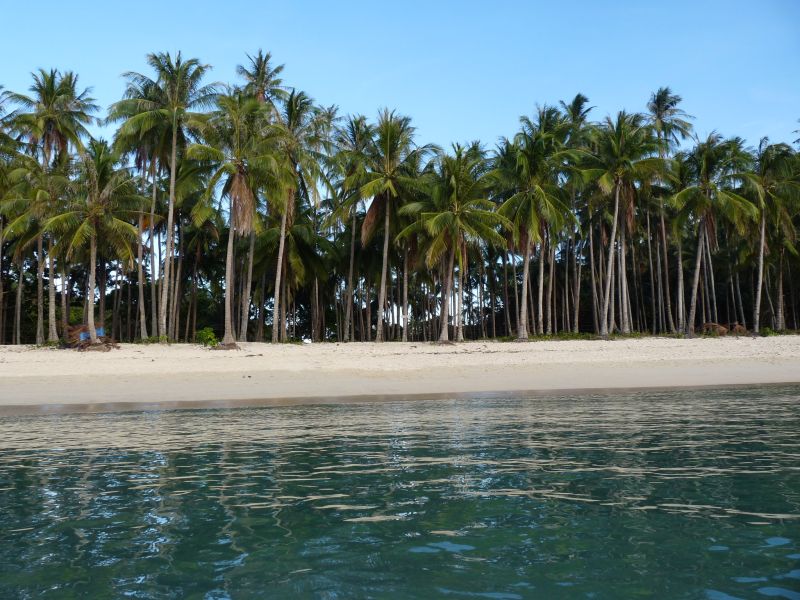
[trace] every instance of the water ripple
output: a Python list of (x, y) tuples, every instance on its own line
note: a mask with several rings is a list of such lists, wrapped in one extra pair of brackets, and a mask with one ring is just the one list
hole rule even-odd
[(1, 417), (0, 431), (0, 597), (79, 596), (101, 589), (108, 595), (155, 598), (208, 597), (256, 597), (266, 589), (278, 597), (410, 597), (448, 595), (456, 597), (525, 598), (535, 590), (539, 597), (624, 597), (650, 590), (662, 597), (793, 597), (800, 537), (800, 390), (796, 387), (526, 398), (493, 398), (246, 409)]

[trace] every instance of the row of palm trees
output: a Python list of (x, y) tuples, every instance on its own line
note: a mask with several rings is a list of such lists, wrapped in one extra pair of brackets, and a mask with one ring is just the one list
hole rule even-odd
[(800, 156), (789, 144), (762, 142), (753, 150), (740, 138), (696, 138), (680, 97), (665, 87), (653, 93), (643, 113), (622, 112), (594, 123), (587, 97), (539, 107), (531, 117), (521, 117), (519, 131), (490, 150), (478, 142), (441, 147), (418, 144), (410, 118), (384, 109), (373, 123), (361, 115), (343, 117), (282, 82), (283, 68), (260, 50), (236, 70), (241, 78), (236, 86), (208, 83), (210, 66), (177, 54), (148, 55), (149, 74), (125, 72), (126, 91), (98, 122), (114, 133), (110, 142), (92, 138), (89, 131), (100, 110), (73, 72), (38, 70), (28, 93), (0, 92), (0, 343), (57, 343), (75, 325), (85, 324), (94, 342), (100, 325), (115, 340), (190, 340), (206, 325), (223, 334), (224, 345), (246, 340), (440, 340), (592, 332), (601, 336), (639, 332), (689, 334), (708, 323), (735, 323), (753, 329), (797, 329), (798, 308), (796, 235), (800, 219)]

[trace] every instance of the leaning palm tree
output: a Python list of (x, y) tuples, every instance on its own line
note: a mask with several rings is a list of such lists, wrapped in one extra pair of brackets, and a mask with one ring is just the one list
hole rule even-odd
[(754, 195), (759, 214), (759, 241), (757, 274), (753, 312), (753, 330), (758, 333), (760, 324), (761, 299), (764, 277), (764, 258), (766, 247), (766, 229), (768, 223), (782, 233), (783, 241), (792, 238), (794, 233), (791, 210), (800, 196), (800, 184), (794, 171), (795, 156), (788, 144), (770, 144), (767, 138), (761, 139), (755, 158), (754, 170), (747, 170), (736, 174), (737, 178), (744, 180), (745, 188), (750, 190)]
[(674, 202), (679, 207), (678, 222), (686, 222), (691, 218), (697, 225), (697, 248), (690, 300), (690, 308), (685, 332), (691, 336), (694, 332), (700, 272), (708, 239), (714, 238), (718, 218), (724, 218), (743, 234), (748, 224), (757, 218), (757, 207), (729, 187), (733, 177), (750, 163), (750, 157), (742, 150), (741, 139), (723, 140), (719, 134), (711, 133), (705, 141), (699, 143), (686, 158), (687, 166), (693, 177), (694, 184), (684, 188), (674, 196)]
[(431, 146), (414, 146), (414, 129), (409, 118), (385, 109), (380, 113), (375, 129), (375, 135), (368, 145), (363, 166), (360, 166), (354, 174), (348, 177), (347, 185), (358, 186), (361, 198), (372, 198), (361, 232), (362, 244), (368, 243), (372, 236), (381, 217), (383, 217), (383, 247), (381, 276), (378, 297), (376, 342), (384, 341), (384, 320), (389, 249), (389, 243), (391, 235), (391, 215), (397, 204), (410, 194), (410, 190), (415, 187), (416, 180), (413, 176), (414, 170), (409, 167), (419, 161), (419, 155), (425, 155), (431, 150)]
[(89, 245), (88, 283), (89, 299), (88, 312), (86, 316), (91, 342), (97, 343), (97, 335), (94, 316), (95, 301), (94, 296), (98, 249), (99, 243), (111, 248), (120, 261), (132, 265), (134, 258), (132, 245), (137, 236), (141, 234), (132, 223), (142, 211), (144, 198), (138, 194), (135, 181), (127, 169), (121, 168), (119, 156), (113, 153), (106, 142), (91, 140), (78, 165), (79, 174), (74, 195), (60, 213), (49, 218), (44, 225), (45, 231), (56, 233), (68, 259)]
[[(259, 191), (278, 170), (275, 156), (278, 152), (277, 137), (282, 130), (270, 126), (264, 106), (253, 96), (248, 96), (239, 91), (231, 91), (218, 97), (216, 109), (197, 126), (204, 143), (191, 145), (187, 151), (187, 157), (212, 163), (215, 169), (208, 183), (206, 199), (210, 199), (218, 184), (222, 184), (221, 195), (229, 199), (228, 209), (230, 221), (227, 248), (225, 274), (225, 326), (223, 344), (232, 346), (236, 341), (232, 316), (233, 312), (234, 278), (233, 257), (235, 235), (249, 235), (254, 232), (257, 224), (256, 213)], [(197, 226), (207, 219), (208, 204), (197, 204), (194, 210)], [(246, 328), (247, 314), (242, 314), (242, 318)]]
[[(33, 83), (29, 90), (31, 95), (9, 94), (8, 98), (19, 107), (11, 114), (14, 129), (29, 142), (29, 148), (39, 156), (42, 168), (42, 174), (46, 179), (53, 170), (67, 161), (70, 146), (81, 147), (81, 140), (89, 135), (86, 126), (93, 121), (91, 114), (97, 110), (88, 88), (79, 91), (77, 75), (69, 71), (62, 73), (53, 69), (48, 71), (41, 69), (33, 74)], [(57, 343), (55, 287), (55, 268), (53, 262), (53, 235), (47, 237), (48, 247), (48, 294), (49, 298), (48, 315), (48, 341)], [(44, 264), (43, 235), (37, 238), (37, 319), (36, 342), (40, 344), (44, 342), (43, 319), (43, 292)], [(48, 190), (52, 200), (56, 200), (54, 190)], [(45, 188), (50, 186), (46, 181)]]
[[(465, 266), (463, 259), (465, 246), (483, 241), (500, 245), (506, 240), (497, 230), (501, 227), (507, 227), (509, 223), (507, 219), (493, 210), (495, 205), (488, 199), (490, 187), (490, 166), (479, 146), (465, 147), (455, 144), (451, 155), (439, 153), (435, 160), (429, 197), (424, 200), (410, 203), (399, 209), (402, 214), (415, 215), (418, 220), (402, 231), (399, 237), (403, 238), (421, 229), (429, 238), (425, 257), (427, 265), (431, 267), (445, 257), (444, 282), (442, 296), (440, 342), (449, 341), (449, 303), (453, 287), (455, 263), (458, 257), (459, 278), (463, 274)], [(463, 296), (463, 288), (459, 286), (458, 294)], [(456, 310), (461, 305), (457, 299)]]
[(212, 107), (218, 93), (215, 85), (203, 85), (203, 79), (211, 68), (195, 58), (184, 60), (179, 51), (174, 58), (168, 53), (149, 54), (146, 61), (156, 74), (154, 78), (134, 72), (124, 73), (130, 84), (147, 91), (147, 95), (127, 98), (117, 104), (127, 113), (133, 115), (124, 122), (120, 129), (123, 136), (137, 132), (141, 135), (156, 129), (166, 128), (170, 133), (169, 158), (170, 178), (166, 230), (166, 243), (159, 317), (159, 336), (167, 336), (167, 307), (170, 285), (172, 256), (174, 251), (174, 231), (175, 193), (179, 142), (187, 137), (186, 124), (198, 116), (196, 111)]

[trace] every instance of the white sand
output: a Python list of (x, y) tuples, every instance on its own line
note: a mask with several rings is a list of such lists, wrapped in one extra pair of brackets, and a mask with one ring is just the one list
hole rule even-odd
[(168, 406), (212, 402), (224, 405), (294, 401), (326, 401), (363, 396), (456, 394), (480, 392), (636, 388), (800, 382), (800, 335), (765, 338), (674, 339), (654, 338), (605, 341), (562, 341), (519, 343), (472, 342), (447, 346), (420, 343), (277, 345), (246, 343), (237, 351), (211, 351), (195, 345), (126, 345), (108, 352), (84, 352), (0, 346), (0, 410), (7, 413), (20, 409), (47, 411), (70, 405), (72, 409), (146, 408), (150, 402)]

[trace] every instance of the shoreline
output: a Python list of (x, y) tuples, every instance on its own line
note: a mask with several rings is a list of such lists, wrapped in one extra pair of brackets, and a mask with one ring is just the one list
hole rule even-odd
[(535, 341), (526, 344), (480, 341), (443, 346), (423, 342), (281, 345), (241, 343), (241, 350), (215, 351), (192, 345), (124, 345), (108, 352), (83, 352), (11, 346), (0, 346), (0, 415), (261, 406), (360, 402), (426, 398), (559, 394), (800, 383), (800, 336), (778, 336), (767, 338), (633, 338), (618, 340)]
[(647, 392), (693, 391), (731, 389), (745, 389), (757, 386), (777, 389), (789, 386), (800, 386), (800, 382), (793, 381), (762, 383), (745, 383), (643, 387), (597, 388), (571, 388), (439, 393), (427, 394), (393, 394), (371, 395), (287, 397), (216, 400), (191, 400), (179, 401), (169, 400), (153, 402), (134, 401), (79, 403), (0, 404), (0, 418), (10, 416), (119, 413), (134, 412), (150, 412), (184, 410), (216, 410), (281, 407), (361, 404), (387, 402), (409, 402), (447, 400), (537, 398), (556, 398), (572, 396), (613, 396), (620, 393), (631, 394)]

